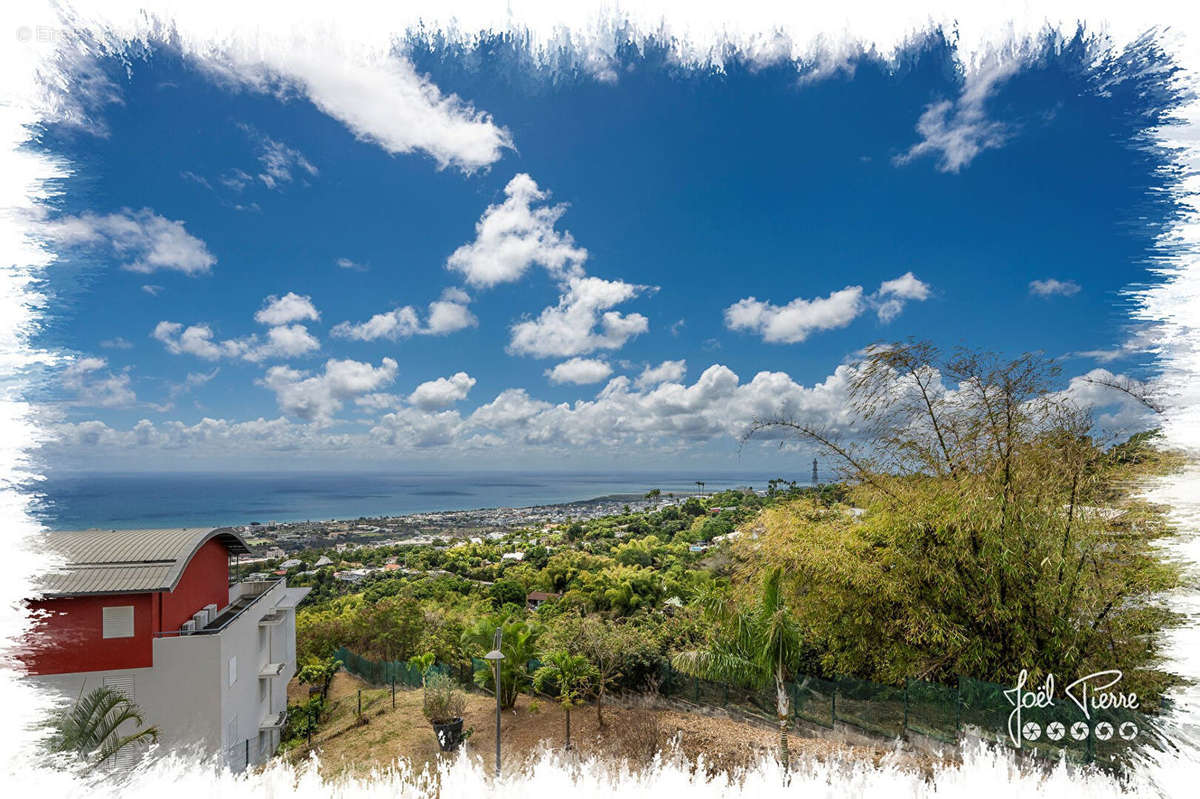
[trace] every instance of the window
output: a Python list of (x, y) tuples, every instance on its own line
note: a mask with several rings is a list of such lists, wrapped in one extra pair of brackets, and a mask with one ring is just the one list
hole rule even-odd
[(111, 638), (123, 638), (134, 637), (134, 606), (112, 606), (102, 608), (102, 637), (106, 639)]
[(236, 656), (229, 657), (228, 666), (228, 685), (231, 687), (237, 682), (237, 660)]

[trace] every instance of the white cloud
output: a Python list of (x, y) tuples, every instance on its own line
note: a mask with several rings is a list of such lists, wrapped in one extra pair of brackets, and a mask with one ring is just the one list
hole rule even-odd
[(475, 378), (471, 377), (465, 372), (461, 371), (448, 378), (443, 377), (420, 384), (407, 399), (411, 405), (426, 411), (445, 409), (466, 398), (470, 390), (477, 382)]
[(264, 342), (257, 335), (217, 341), (211, 327), (205, 323), (184, 327), (180, 322), (160, 321), (152, 333), (152, 337), (163, 343), (170, 354), (188, 354), (209, 360), (217, 360), (221, 358), (240, 358), (254, 363), (269, 359), (294, 357), (318, 350), (321, 343), (302, 325), (286, 325), (271, 327)]
[(264, 301), (264, 306), (253, 316), (257, 322), (267, 325), (282, 325), (294, 322), (309, 320), (316, 321), (320, 319), (320, 314), (311, 302), (311, 297), (298, 295), (291, 291), (281, 297), (270, 295)]
[(510, 133), (493, 122), (491, 116), (452, 95), (445, 95), (429, 79), (418, 74), (409, 60), (389, 54), (369, 52), (357, 45), (339, 49), (336, 38), (329, 32), (317, 39), (293, 42), (290, 46), (274, 47), (264, 41), (261, 48), (236, 42), (223, 52), (213, 52), (211, 48), (198, 53), (202, 64), (223, 77), (261, 90), (286, 95), (295, 91), (307, 97), (322, 112), (342, 122), (352, 133), (394, 155), (421, 151), (433, 157), (441, 169), (451, 165), (469, 174), (496, 162), (512, 144)]
[(108, 247), (116, 257), (125, 261), (121, 268), (138, 273), (150, 273), (160, 270), (175, 270), (191, 276), (209, 273), (216, 259), (208, 250), (204, 242), (188, 233), (183, 222), (169, 220), (144, 207), (138, 211), (124, 209), (118, 213), (99, 215), (87, 212), (78, 216), (66, 216), (44, 223), (42, 230), (49, 239), (61, 245), (71, 247)]
[(256, 336), (252, 336), (245, 340), (246, 351), (241, 355), (245, 360), (256, 362), (277, 358), (288, 358), (300, 356), (320, 349), (320, 343), (303, 325), (293, 324), (269, 328), (266, 342), (259, 343)]
[(812, 299), (797, 298), (782, 307), (750, 297), (740, 300), (727, 308), (724, 313), (725, 325), (730, 330), (751, 332), (762, 336), (764, 341), (775, 343), (799, 343), (815, 332), (846, 327), (869, 307), (875, 309), (879, 320), (884, 323), (890, 322), (901, 312), (908, 301), (925, 301), (930, 295), (930, 288), (910, 271), (894, 279), (883, 281), (876, 292), (866, 295), (862, 286), (848, 286), (825, 297)]
[(136, 395), (131, 386), (131, 380), (127, 373), (114, 374), (108, 370), (107, 359), (95, 357), (84, 357), (75, 360), (62, 372), (61, 381), (64, 388), (75, 393), (76, 398), (73, 404), (92, 407), (116, 408), (134, 406), (137, 401)]
[(468, 308), (469, 296), (458, 288), (447, 288), (441, 298), (428, 305), (427, 323), (423, 325), (416, 310), (411, 306), (398, 307), (390, 311), (378, 314), (361, 323), (341, 322), (332, 328), (331, 333), (334, 337), (362, 341), (385, 339), (395, 341), (417, 335), (445, 335), (478, 325), (478, 320)]
[(375, 392), (395, 379), (398, 367), (395, 360), (384, 357), (378, 367), (358, 361), (330, 359), (325, 363), (323, 372), (315, 375), (285, 366), (274, 366), (268, 369), (264, 377), (258, 382), (274, 392), (279, 409), (285, 414), (321, 424), (329, 423), (346, 400)]
[(269, 189), (274, 189), (286, 183), (291, 183), (294, 179), (294, 172), (306, 173), (310, 176), (318, 176), (318, 169), (298, 150), (271, 138), (243, 124), (244, 129), (258, 140), (260, 151), (259, 159), (263, 169), (256, 177)]
[(813, 332), (845, 327), (861, 313), (863, 306), (863, 291), (861, 286), (851, 286), (831, 293), (828, 297), (809, 300), (797, 298), (784, 306), (776, 306), (751, 297), (740, 300), (725, 310), (725, 324), (730, 330), (756, 332), (767, 342), (795, 343), (803, 341)]
[(1113, 373), (1107, 369), (1097, 368), (1070, 380), (1067, 388), (1059, 393), (1081, 407), (1091, 409), (1096, 412), (1096, 422), (1102, 430), (1126, 434), (1159, 426), (1161, 422), (1148, 407), (1124, 392), (1103, 384), (1127, 384), (1131, 382), (1126, 375)]
[(558, 364), (544, 372), (551, 382), (557, 384), (569, 383), (579, 385), (585, 385), (599, 382), (609, 377), (613, 371), (612, 367), (605, 361), (600, 359), (589, 359), (576, 357)]
[(129, 341), (121, 336), (118, 336), (113, 338), (100, 341), (99, 345), (104, 348), (109, 349), (116, 349), (127, 350), (132, 348), (133, 344)]
[(489, 206), (476, 225), (476, 240), (460, 247), (447, 260), (446, 268), (462, 273), (469, 285), (480, 287), (490, 287), (520, 279), (531, 266), (538, 265), (544, 268), (557, 280), (581, 276), (588, 252), (576, 246), (569, 232), (560, 233), (554, 229), (555, 224), (565, 211), (567, 206), (541, 204), (549, 197), (528, 174), (520, 173), (511, 179), (504, 189), (506, 198), (502, 204)]
[(635, 297), (651, 288), (593, 277), (577, 277), (567, 281), (566, 290), (556, 306), (545, 308), (536, 319), (519, 322), (512, 326), (509, 353), (538, 357), (565, 357), (587, 354), (600, 349), (619, 349), (631, 338), (648, 330), (648, 319), (639, 313), (622, 314), (608, 309)]
[(150, 284), (145, 284), (140, 287), (142, 291), (152, 296), (157, 296), (162, 292), (163, 288), (162, 286)]
[(879, 320), (885, 323), (890, 322), (901, 313), (907, 301), (925, 301), (930, 295), (930, 288), (910, 271), (899, 277), (881, 283), (879, 290), (868, 299), (875, 308)]
[(171, 354), (189, 354), (211, 360), (215, 360), (224, 357), (239, 357), (243, 350), (234, 341), (216, 342), (211, 327), (205, 324), (192, 325), (185, 328), (180, 322), (160, 321), (152, 332), (152, 337), (161, 342)]
[(1061, 281), (1054, 278), (1048, 278), (1043, 280), (1034, 280), (1029, 283), (1029, 291), (1031, 295), (1042, 297), (1048, 297), (1056, 295), (1071, 296), (1079, 292), (1082, 286), (1072, 280)]
[(647, 366), (635, 381), (635, 386), (640, 389), (645, 389), (653, 387), (664, 382), (677, 382), (683, 379), (686, 372), (686, 360), (667, 360), (654, 367)]
[(335, 260), (335, 264), (340, 268), (355, 271), (367, 271), (369, 267), (363, 264), (358, 263), (346, 257), (341, 257)]
[(1012, 133), (1007, 125), (987, 118), (984, 109), (985, 104), (999, 84), (1016, 72), (1019, 66), (1018, 59), (993, 59), (967, 74), (959, 96), (955, 101), (943, 100), (927, 106), (917, 122), (916, 129), (922, 138), (906, 152), (894, 159), (896, 164), (904, 164), (924, 155), (935, 155), (939, 157), (938, 168), (941, 172), (956, 173), (968, 165), (982, 151), (1001, 147)]

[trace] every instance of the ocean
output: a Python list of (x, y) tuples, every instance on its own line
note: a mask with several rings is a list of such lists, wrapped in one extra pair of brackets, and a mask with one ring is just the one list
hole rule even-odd
[(239, 525), (252, 522), (324, 520), (498, 507), (519, 507), (564, 503), (617, 494), (642, 495), (652, 488), (677, 494), (696, 493), (698, 480), (705, 481), (704, 492), (747, 486), (766, 488), (768, 479), (784, 476), (806, 485), (807, 479), (798, 476), (745, 472), (638, 472), (616, 473), (515, 472), (403, 473), (146, 473), (72, 474), (49, 477), (31, 488), (41, 498), (38, 515), (50, 529), (113, 528), (120, 529)]

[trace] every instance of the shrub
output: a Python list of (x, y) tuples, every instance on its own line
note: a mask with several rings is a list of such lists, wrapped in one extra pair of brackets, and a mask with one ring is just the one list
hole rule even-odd
[(450, 676), (436, 672), (430, 672), (425, 679), (423, 711), (427, 719), (434, 724), (446, 723), (462, 717), (465, 707), (465, 698)]

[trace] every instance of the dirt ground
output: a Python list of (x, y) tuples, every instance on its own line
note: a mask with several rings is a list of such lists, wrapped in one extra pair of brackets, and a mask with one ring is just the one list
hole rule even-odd
[[(595, 705), (576, 708), (571, 713), (571, 743), (579, 756), (594, 755), (635, 768), (648, 764), (656, 752), (674, 750), (693, 762), (702, 754), (709, 772), (738, 770), (777, 750), (778, 732), (756, 724), (669, 709), (606, 703), (603, 711), (605, 726), (599, 727)], [(337, 674), (330, 688), (331, 715), (313, 738), (312, 746), (321, 756), (321, 769), (329, 775), (348, 771), (361, 774), (404, 758), (419, 770), (443, 757), (431, 727), (422, 714), (421, 691), (397, 689), (394, 711), (390, 689), (374, 688), (345, 673)], [(543, 747), (561, 750), (564, 744), (564, 713), (556, 703), (520, 696), (514, 710), (503, 712), (501, 723), (502, 760), (506, 770), (522, 766)], [(495, 702), (490, 696), (470, 692), (464, 717), (464, 731), (470, 730), (467, 753), (490, 764), (495, 752)], [(891, 750), (885, 747), (854, 747), (819, 738), (804, 737), (792, 731), (789, 748), (795, 758), (819, 758), (840, 757), (878, 762)], [(307, 687), (293, 682), (289, 687), (289, 703), (302, 703), (307, 697)], [(306, 758), (311, 750), (304, 744), (287, 754), (296, 761)], [(364, 721), (359, 722), (357, 708), (361, 689)]]

